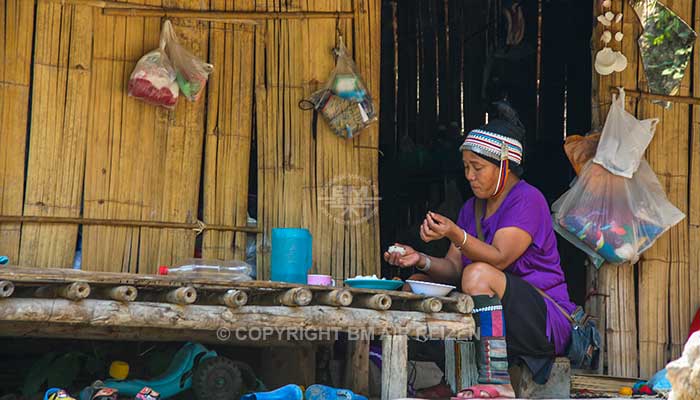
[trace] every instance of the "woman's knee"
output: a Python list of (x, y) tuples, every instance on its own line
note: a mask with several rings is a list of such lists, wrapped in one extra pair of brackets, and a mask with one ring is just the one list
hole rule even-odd
[(481, 262), (477, 262), (471, 264), (464, 268), (462, 278), (462, 290), (466, 293), (472, 295), (490, 295), (497, 294), (496, 286), (498, 282), (495, 282), (502, 273), (494, 267), (486, 263)]

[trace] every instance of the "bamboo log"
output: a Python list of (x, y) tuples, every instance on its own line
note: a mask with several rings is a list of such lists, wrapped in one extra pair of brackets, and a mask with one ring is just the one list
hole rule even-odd
[[(440, 313), (429, 316), (413, 312), (395, 311), (379, 312), (372, 310), (352, 308), (338, 308), (323, 306), (309, 306), (300, 308), (251, 306), (235, 309), (221, 306), (193, 305), (182, 307), (176, 305), (138, 301), (129, 303), (92, 299), (83, 300), (80, 304), (62, 299), (11, 298), (3, 299), (0, 309), (0, 321), (11, 322), (24, 322), (44, 326), (54, 325), (58, 327), (63, 326), (100, 327), (108, 331), (114, 327), (129, 328), (148, 328), (157, 333), (159, 329), (191, 329), (215, 332), (221, 327), (232, 331), (271, 328), (317, 331), (340, 331), (355, 332), (359, 329), (390, 335), (401, 334), (417, 337), (424, 337), (431, 333), (445, 333), (456, 339), (470, 339), (476, 330), (473, 318), (467, 315)], [(76, 337), (80, 337), (81, 328), (74, 332)]]
[(414, 300), (409, 303), (412, 310), (427, 313), (436, 313), (441, 311), (443, 307), (443, 303), (439, 299), (435, 298), (428, 298), (421, 300)]
[(37, 288), (34, 293), (35, 296), (41, 298), (54, 298), (58, 297), (75, 301), (81, 300), (87, 298), (90, 294), (91, 290), (89, 284), (85, 282), (74, 282), (66, 285), (45, 286)]
[(207, 303), (212, 304), (217, 304), (222, 305), (233, 308), (237, 308), (242, 307), (246, 305), (248, 301), (248, 294), (244, 291), (235, 289), (231, 289), (223, 293), (214, 293), (208, 296)]
[(444, 302), (444, 308), (449, 311), (454, 312), (465, 314), (471, 313), (473, 309), (474, 305), (473, 300), (470, 296), (460, 292), (453, 291), (453, 292), (449, 294), (449, 298), (457, 300), (454, 302)]
[(61, 217), (47, 216), (10, 216), (0, 215), (0, 222), (28, 223), (49, 224), (65, 224), (94, 225), (116, 227), (143, 227), (158, 228), (181, 229), (189, 229), (200, 233), (207, 230), (244, 232), (249, 233), (258, 233), (260, 230), (254, 227), (241, 226), (209, 225), (200, 221), (196, 223), (186, 223), (155, 221), (128, 220), (110, 219), (82, 218)]
[(303, 12), (257, 12), (249, 11), (245, 12), (223, 11), (191, 10), (161, 9), (125, 8), (110, 8), (108, 7), (103, 9), (103, 14), (110, 16), (143, 17), (152, 17), (185, 18), (209, 21), (240, 23), (246, 23), (246, 20), (276, 20), (299, 19), (352, 19), (355, 15), (351, 12), (317, 12), (313, 11)]
[(341, 289), (337, 289), (330, 291), (321, 293), (317, 295), (317, 299), (320, 304), (331, 306), (340, 307), (345, 307), (350, 306), (353, 300), (353, 295), (350, 291)]
[(123, 285), (115, 287), (105, 288), (101, 290), (101, 294), (105, 297), (116, 301), (129, 302), (136, 300), (138, 295), (138, 291), (135, 287), (126, 285)]
[(14, 288), (15, 290), (14, 284), (10, 281), (0, 281), (0, 298), (5, 298), (10, 297), (14, 292)]
[(171, 290), (164, 294), (162, 298), (164, 302), (165, 301), (169, 303), (181, 305), (187, 305), (192, 304), (196, 301), (197, 297), (197, 291), (193, 287), (189, 286), (187, 287), (182, 287)]
[(277, 297), (276, 302), (282, 305), (289, 306), (304, 306), (309, 305), (313, 297), (313, 296), (310, 290), (305, 288), (294, 288), (288, 290), (282, 294)]
[(376, 294), (372, 295), (368, 295), (356, 296), (352, 306), (358, 307), (367, 308), (375, 310), (384, 311), (390, 309), (392, 304), (392, 298), (385, 294)]

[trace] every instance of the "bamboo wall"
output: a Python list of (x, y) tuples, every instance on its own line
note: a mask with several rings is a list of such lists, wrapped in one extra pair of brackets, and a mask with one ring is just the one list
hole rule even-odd
[[(700, 306), (700, 248), (697, 244), (700, 235), (700, 108), (676, 102), (667, 110), (645, 99), (641, 100), (628, 96), (627, 109), (639, 118), (661, 118), (646, 156), (665, 190), (670, 201), (686, 214), (687, 218), (660, 238), (653, 248), (647, 251), (637, 265), (618, 267), (605, 265), (591, 281), (601, 295), (593, 306), (604, 318), (608, 359), (608, 373), (612, 375), (648, 377), (681, 353), (693, 314)], [(641, 26), (632, 8), (623, 0), (613, 0), (613, 11), (624, 13), (622, 29), (625, 36), (621, 47), (630, 64), (624, 72), (601, 77), (594, 74), (594, 118), (603, 123), (611, 101), (610, 86), (620, 86), (632, 90), (647, 90), (647, 84), (636, 41), (641, 32)], [(700, 0), (664, 0), (665, 4), (692, 26), (696, 31), (700, 31)], [(700, 97), (700, 64), (698, 56), (700, 48), (696, 45), (692, 61), (683, 80), (680, 95)], [(599, 26), (593, 38), (595, 52), (602, 46), (598, 40), (603, 29)], [(595, 2), (595, 15), (600, 15), (599, 2)], [(612, 41), (613, 50), (621, 45)]]
[[(128, 97), (125, 86), (138, 58), (158, 45), (161, 17), (103, 15), (105, 2), (82, 0), (0, 0), (0, 55), (0, 216), (44, 216), (177, 223), (203, 221), (206, 225), (245, 226), (247, 219), (251, 150), (256, 151), (258, 184), (258, 277), (268, 278), (271, 227), (308, 227), (314, 236), (314, 270), (342, 277), (379, 271), (378, 217), (352, 227), (333, 222), (316, 206), (321, 190), (332, 178), (349, 173), (377, 182), (377, 124), (349, 142), (334, 136), (320, 120), (314, 137), (313, 114), (298, 109), (297, 102), (324, 81), (334, 64), (332, 53), (338, 25), (364, 77), (379, 105), (380, 0), (311, 0), (282, 2), (269, 0), (133, 0), (129, 3), (178, 9), (229, 11), (352, 11), (353, 18), (315, 18), (268, 19), (242, 23), (210, 22), (195, 18), (172, 18), (179, 39), (193, 52), (215, 65), (204, 97), (194, 104), (181, 98), (174, 112), (154, 107)], [(72, 267), (79, 233), (82, 238), (82, 267), (87, 270), (153, 273), (161, 265), (194, 255), (197, 235), (192, 229), (121, 226), (0, 222), (0, 254), (9, 256), (14, 264), (42, 267)], [(242, 232), (204, 230), (201, 244), (203, 257), (245, 259), (246, 234)]]

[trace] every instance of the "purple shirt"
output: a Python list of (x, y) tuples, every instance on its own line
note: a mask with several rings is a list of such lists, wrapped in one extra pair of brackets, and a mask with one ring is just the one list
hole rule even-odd
[[(505, 271), (521, 278), (545, 292), (570, 313), (575, 309), (575, 305), (570, 302), (564, 275), (560, 265), (560, 257), (558, 253), (556, 239), (553, 229), (548, 205), (543, 195), (533, 186), (521, 179), (510, 191), (495, 213), (482, 221), (482, 229), (486, 243), (491, 244), (497, 231), (502, 228), (515, 227), (522, 229), (532, 237), (532, 243), (518, 259), (508, 267)], [(547, 313), (546, 329), (548, 338), (554, 343), (557, 355), (564, 355), (570, 339), (571, 331), (570, 323), (551, 301), (545, 298)], [(477, 236), (474, 209), (474, 197), (466, 202), (459, 214), (457, 225), (464, 229), (472, 236)], [(462, 255), (462, 264), (466, 267), (472, 262)]]

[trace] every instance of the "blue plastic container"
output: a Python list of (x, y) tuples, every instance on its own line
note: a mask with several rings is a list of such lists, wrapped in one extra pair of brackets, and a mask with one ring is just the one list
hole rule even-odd
[(272, 228), (271, 281), (306, 284), (307, 280), (307, 275), (312, 266), (312, 235), (307, 229), (299, 228)]

